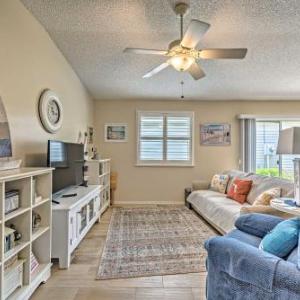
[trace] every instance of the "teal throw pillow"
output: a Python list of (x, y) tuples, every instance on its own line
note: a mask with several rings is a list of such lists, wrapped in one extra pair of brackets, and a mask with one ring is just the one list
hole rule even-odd
[(300, 226), (300, 218), (293, 218), (281, 222), (274, 227), (269, 233), (265, 235), (260, 244), (259, 248), (274, 255), (282, 258), (287, 256), (298, 244), (298, 238)]

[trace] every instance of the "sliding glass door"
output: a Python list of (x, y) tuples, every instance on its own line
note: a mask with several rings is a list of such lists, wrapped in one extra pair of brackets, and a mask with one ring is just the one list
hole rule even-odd
[(280, 130), (292, 127), (300, 127), (300, 121), (256, 121), (256, 134), (255, 165), (256, 173), (259, 174), (271, 176), (281, 177), (289, 179), (293, 179), (293, 159), (298, 156), (290, 155), (277, 155), (276, 152), (279, 135)]
[(256, 173), (258, 174), (270, 176), (280, 176), (280, 171), (279, 155), (276, 154), (277, 145), (279, 136), (280, 126), (280, 122), (274, 121), (257, 121), (256, 124)]

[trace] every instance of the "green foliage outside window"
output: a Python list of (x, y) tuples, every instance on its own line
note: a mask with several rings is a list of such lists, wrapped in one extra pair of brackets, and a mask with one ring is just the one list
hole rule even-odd
[(281, 176), (280, 176), (278, 168), (261, 168), (256, 170), (256, 174), (268, 176), (275, 177), (281, 177), (287, 179), (292, 180), (294, 179), (293, 174), (288, 173), (283, 171)]

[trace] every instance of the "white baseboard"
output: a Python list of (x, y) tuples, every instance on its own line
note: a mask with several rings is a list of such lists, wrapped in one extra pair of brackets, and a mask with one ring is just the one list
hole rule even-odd
[(160, 205), (172, 205), (176, 206), (180, 205), (184, 205), (184, 201), (180, 202), (175, 202), (167, 201), (169, 202), (153, 201), (129, 201), (123, 202), (125, 201), (117, 201), (113, 203), (113, 206), (129, 206), (134, 205), (143, 206)]

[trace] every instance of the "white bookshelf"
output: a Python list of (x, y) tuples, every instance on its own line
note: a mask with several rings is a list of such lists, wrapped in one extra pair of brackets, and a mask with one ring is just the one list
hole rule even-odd
[[(29, 299), (36, 288), (50, 277), (51, 263), (51, 210), (52, 188), (52, 169), (48, 168), (22, 168), (20, 169), (0, 172), (0, 263), (0, 300), (10, 299)], [(9, 270), (4, 271), (4, 266), (7, 261), (16, 255), (18, 258), (16, 265), (23, 264), (23, 271), (22, 286), (15, 290), (12, 294), (5, 298), (5, 292), (7, 285), (5, 280), (5, 276)], [(16, 226), (17, 231), (22, 234), (22, 238), (15, 247), (7, 252), (4, 252), (4, 232), (5, 226), (8, 227), (12, 224)], [(5, 215), (5, 191), (18, 190), (20, 195), (20, 206), (17, 210)], [(32, 228), (32, 214), (33, 210), (41, 216), (41, 226), (34, 232)], [(30, 271), (30, 257), (31, 251), (34, 253), (40, 265), (32, 275)], [(40, 197), (40, 202), (35, 204), (35, 191)]]
[(100, 185), (100, 209), (101, 215), (110, 205), (110, 197), (111, 199), (110, 190), (110, 182), (111, 164), (111, 160), (109, 159), (102, 159), (100, 160), (87, 160), (85, 164), (88, 168), (86, 172), (85, 173), (86, 178), (87, 176), (88, 184), (91, 185)]

